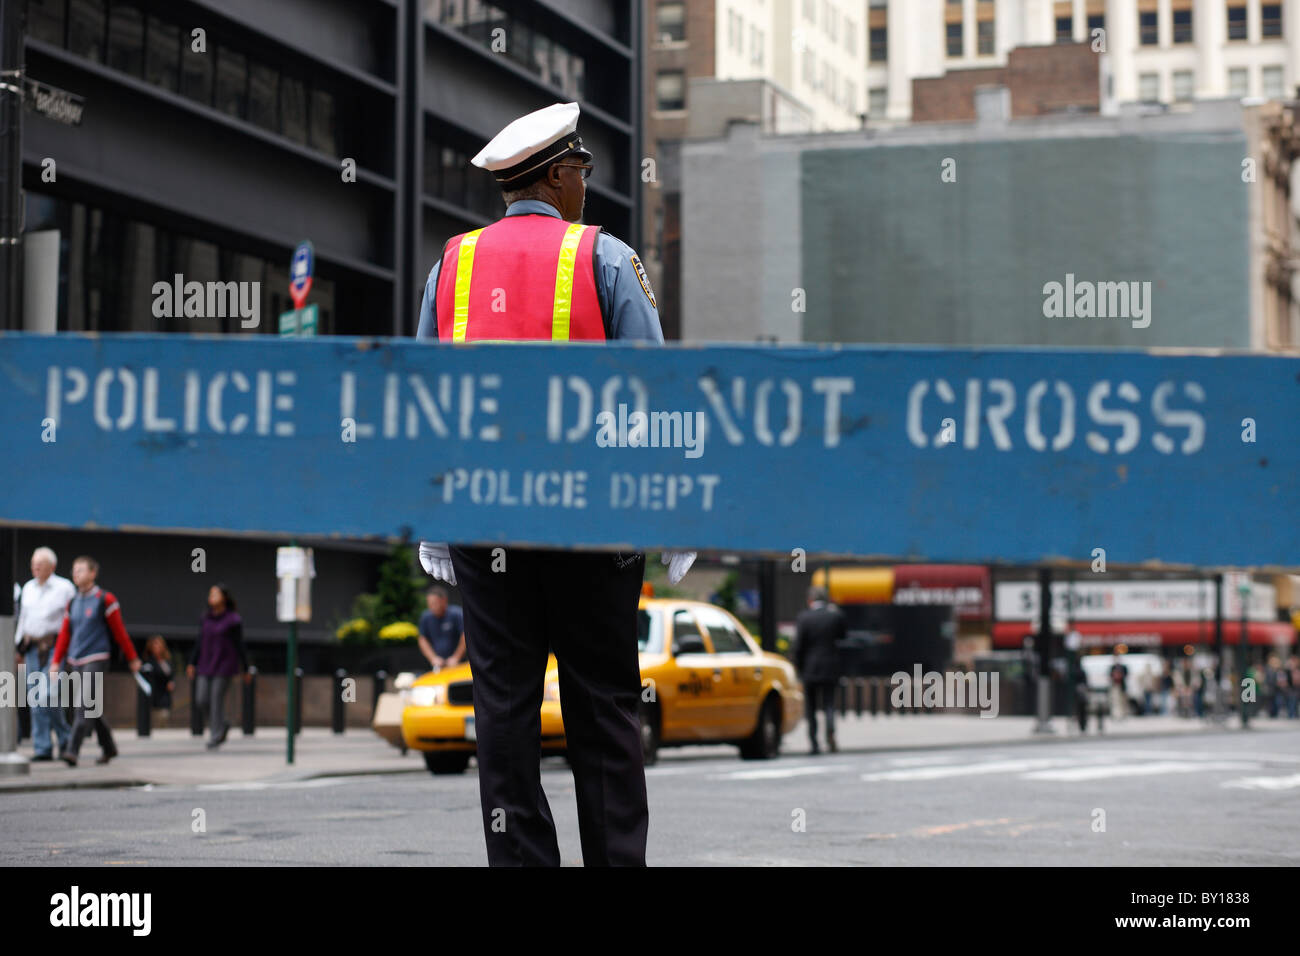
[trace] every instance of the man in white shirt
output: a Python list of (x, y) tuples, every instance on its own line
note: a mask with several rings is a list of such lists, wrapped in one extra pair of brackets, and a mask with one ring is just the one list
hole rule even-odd
[(17, 654), (25, 656), (27, 699), (35, 704), (30, 708), (35, 761), (49, 761), (54, 759), (51, 742), (51, 729), (57, 737), (60, 755), (68, 744), (70, 728), (58, 702), (49, 700), (48, 664), (66, 609), (77, 590), (71, 581), (54, 573), (57, 563), (56, 553), (46, 547), (40, 547), (33, 552), (30, 565), (33, 578), (22, 587), (20, 611), (15, 632)]

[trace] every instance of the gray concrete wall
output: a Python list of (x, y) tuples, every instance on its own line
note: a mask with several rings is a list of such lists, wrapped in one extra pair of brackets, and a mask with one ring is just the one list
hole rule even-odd
[[(925, 124), (892, 131), (764, 138), (751, 125), (733, 125), (727, 138), (688, 142), (682, 148), (683, 338), (697, 341), (748, 341), (774, 333), (783, 340), (994, 345), (1249, 347), (1249, 187), (1241, 182), (1241, 159), (1249, 152), (1239, 106), (1215, 101), (1186, 112), (1152, 116), (1068, 117), (1000, 124)], [(1043, 285), (1065, 281), (1068, 273), (1078, 282), (1151, 282), (1152, 322), (1143, 330), (1122, 318), (1045, 318)], [(791, 312), (793, 288), (807, 290), (807, 313)], [(956, 160), (956, 182), (942, 181), (943, 160)]]

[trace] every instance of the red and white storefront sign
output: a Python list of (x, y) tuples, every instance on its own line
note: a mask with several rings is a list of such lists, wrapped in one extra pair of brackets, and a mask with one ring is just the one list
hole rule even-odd
[[(1133, 647), (1158, 647), (1192, 645), (1212, 645), (1214, 641), (1214, 621), (1075, 621), (1072, 628), (1081, 635), (1081, 646), (1085, 648), (1108, 647), (1123, 644)], [(1289, 647), (1295, 640), (1296, 632), (1289, 622), (1247, 622), (1247, 644), (1259, 646)], [(994, 624), (993, 643), (995, 648), (1021, 648), (1025, 638), (1037, 630), (1037, 624), (1021, 621), (1005, 621)], [(1237, 645), (1241, 630), (1240, 621), (1225, 620), (1223, 624), (1224, 645)]]

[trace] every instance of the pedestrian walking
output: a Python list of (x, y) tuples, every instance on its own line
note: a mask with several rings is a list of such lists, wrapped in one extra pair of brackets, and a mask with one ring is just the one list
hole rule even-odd
[(1110, 675), (1111, 709), (1112, 718), (1117, 720), (1125, 719), (1128, 715), (1127, 683), (1128, 667), (1117, 653), (1112, 664)]
[[(99, 587), (96, 582), (99, 565), (93, 557), (81, 556), (73, 561), (72, 573), (77, 592), (68, 603), (50, 664), (51, 678), (56, 677), (65, 658), (81, 688), (80, 700), (76, 702), (75, 717), (69, 736), (69, 742), (60, 758), (71, 767), (77, 765), (81, 743), (93, 727), (102, 753), (95, 763), (105, 764), (118, 754), (108, 721), (103, 713), (105, 702), (102, 697), (103, 676), (108, 667), (111, 651), (111, 641), (115, 641), (125, 656), (132, 672), (139, 672), (141, 663), (123, 623), (119, 602), (113, 593)], [(89, 716), (93, 709), (97, 716)]]
[(428, 589), (426, 596), (427, 609), (422, 613), (418, 623), (418, 642), (420, 650), (435, 671), (443, 668), (456, 666), (464, 659), (466, 651), (463, 610), (458, 606), (448, 604), (448, 592), (444, 587), (436, 585)]
[(209, 589), (208, 610), (201, 621), (199, 637), (192, 651), (187, 669), (187, 677), (194, 682), (195, 699), (199, 709), (206, 717), (209, 728), (208, 750), (214, 750), (225, 742), (229, 727), (225, 715), (225, 698), (233, 678), (242, 672), (245, 683), (249, 681), (247, 656), (243, 640), (242, 619), (236, 610), (235, 599), (224, 584), (215, 584)]
[(841, 674), (838, 645), (847, 637), (846, 621), (841, 610), (829, 602), (827, 592), (817, 586), (808, 590), (807, 607), (796, 617), (795, 665), (803, 684), (811, 754), (819, 754), (817, 716), (819, 709), (825, 716), (827, 748), (833, 753), (837, 752), (835, 732), (835, 696)]
[(1087, 681), (1087, 675), (1082, 662), (1082, 656), (1072, 653), (1070, 663), (1070, 682), (1073, 689), (1075, 712), (1080, 734), (1086, 734), (1090, 704), (1090, 693)]
[(1159, 682), (1159, 705), (1158, 712), (1162, 715), (1168, 715), (1175, 688), (1174, 683), (1173, 668), (1170, 661), (1167, 659), (1163, 661)]
[(151, 683), (151, 708), (159, 713), (161, 726), (169, 722), (175, 686), (172, 660), (168, 646), (161, 635), (153, 635), (147, 640), (143, 656), (144, 662), (142, 670), (147, 670), (146, 679)]
[[(502, 567), (489, 549), (422, 541), (419, 558), (427, 573), (461, 589), (467, 652), (472, 667), (480, 793), (487, 854), (490, 865), (559, 865), (560, 857), (553, 819), (540, 781), (540, 709), (548, 651), (556, 655), (568, 758), (574, 775), (583, 859), (587, 865), (644, 865), (648, 820), (639, 713), (641, 689), (635, 624), (645, 565), (642, 553), (599, 554), (511, 548)], [(473, 158), (472, 165), (492, 172), (507, 206), (504, 219), (450, 238), (427, 280), (417, 333), (420, 339), (460, 342), (491, 340), (574, 341), (636, 340), (663, 343), (655, 299), (640, 259), (630, 247), (597, 227), (579, 224), (594, 158), (577, 134), (578, 103), (563, 103), (537, 110), (510, 123)], [(670, 581), (677, 584), (695, 558), (694, 552), (665, 552)]]
[(32, 578), (21, 588), (20, 607), (15, 634), (17, 658), (24, 660), (26, 699), (30, 705), (30, 717), (35, 761), (52, 761), (54, 757), (51, 733), (57, 741), (59, 757), (68, 748), (70, 729), (60, 701), (51, 692), (51, 683), (46, 672), (67, 607), (77, 590), (73, 582), (54, 573), (57, 566), (57, 556), (49, 547), (39, 547), (32, 554), (30, 564)]

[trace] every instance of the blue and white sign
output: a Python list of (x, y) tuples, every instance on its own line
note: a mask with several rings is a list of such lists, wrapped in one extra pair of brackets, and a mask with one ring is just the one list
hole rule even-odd
[(311, 287), (314, 273), (314, 246), (310, 241), (305, 240), (296, 247), (291, 259), (290, 268), (290, 294), (295, 304), (296, 309), (301, 310)]
[(607, 548), (722, 548), (789, 556), (792, 552), (951, 562), (1092, 562), (1100, 549), (1109, 565), (1155, 562), (1208, 566), (1300, 567), (1300, 358), (1103, 351), (824, 347), (667, 347), (524, 344), (470, 345), (328, 337), (293, 342), (258, 336), (30, 335), (0, 334), (0, 419), (7, 444), (0, 521), (94, 528), (197, 530), (354, 538), (410, 535), (433, 540)]

